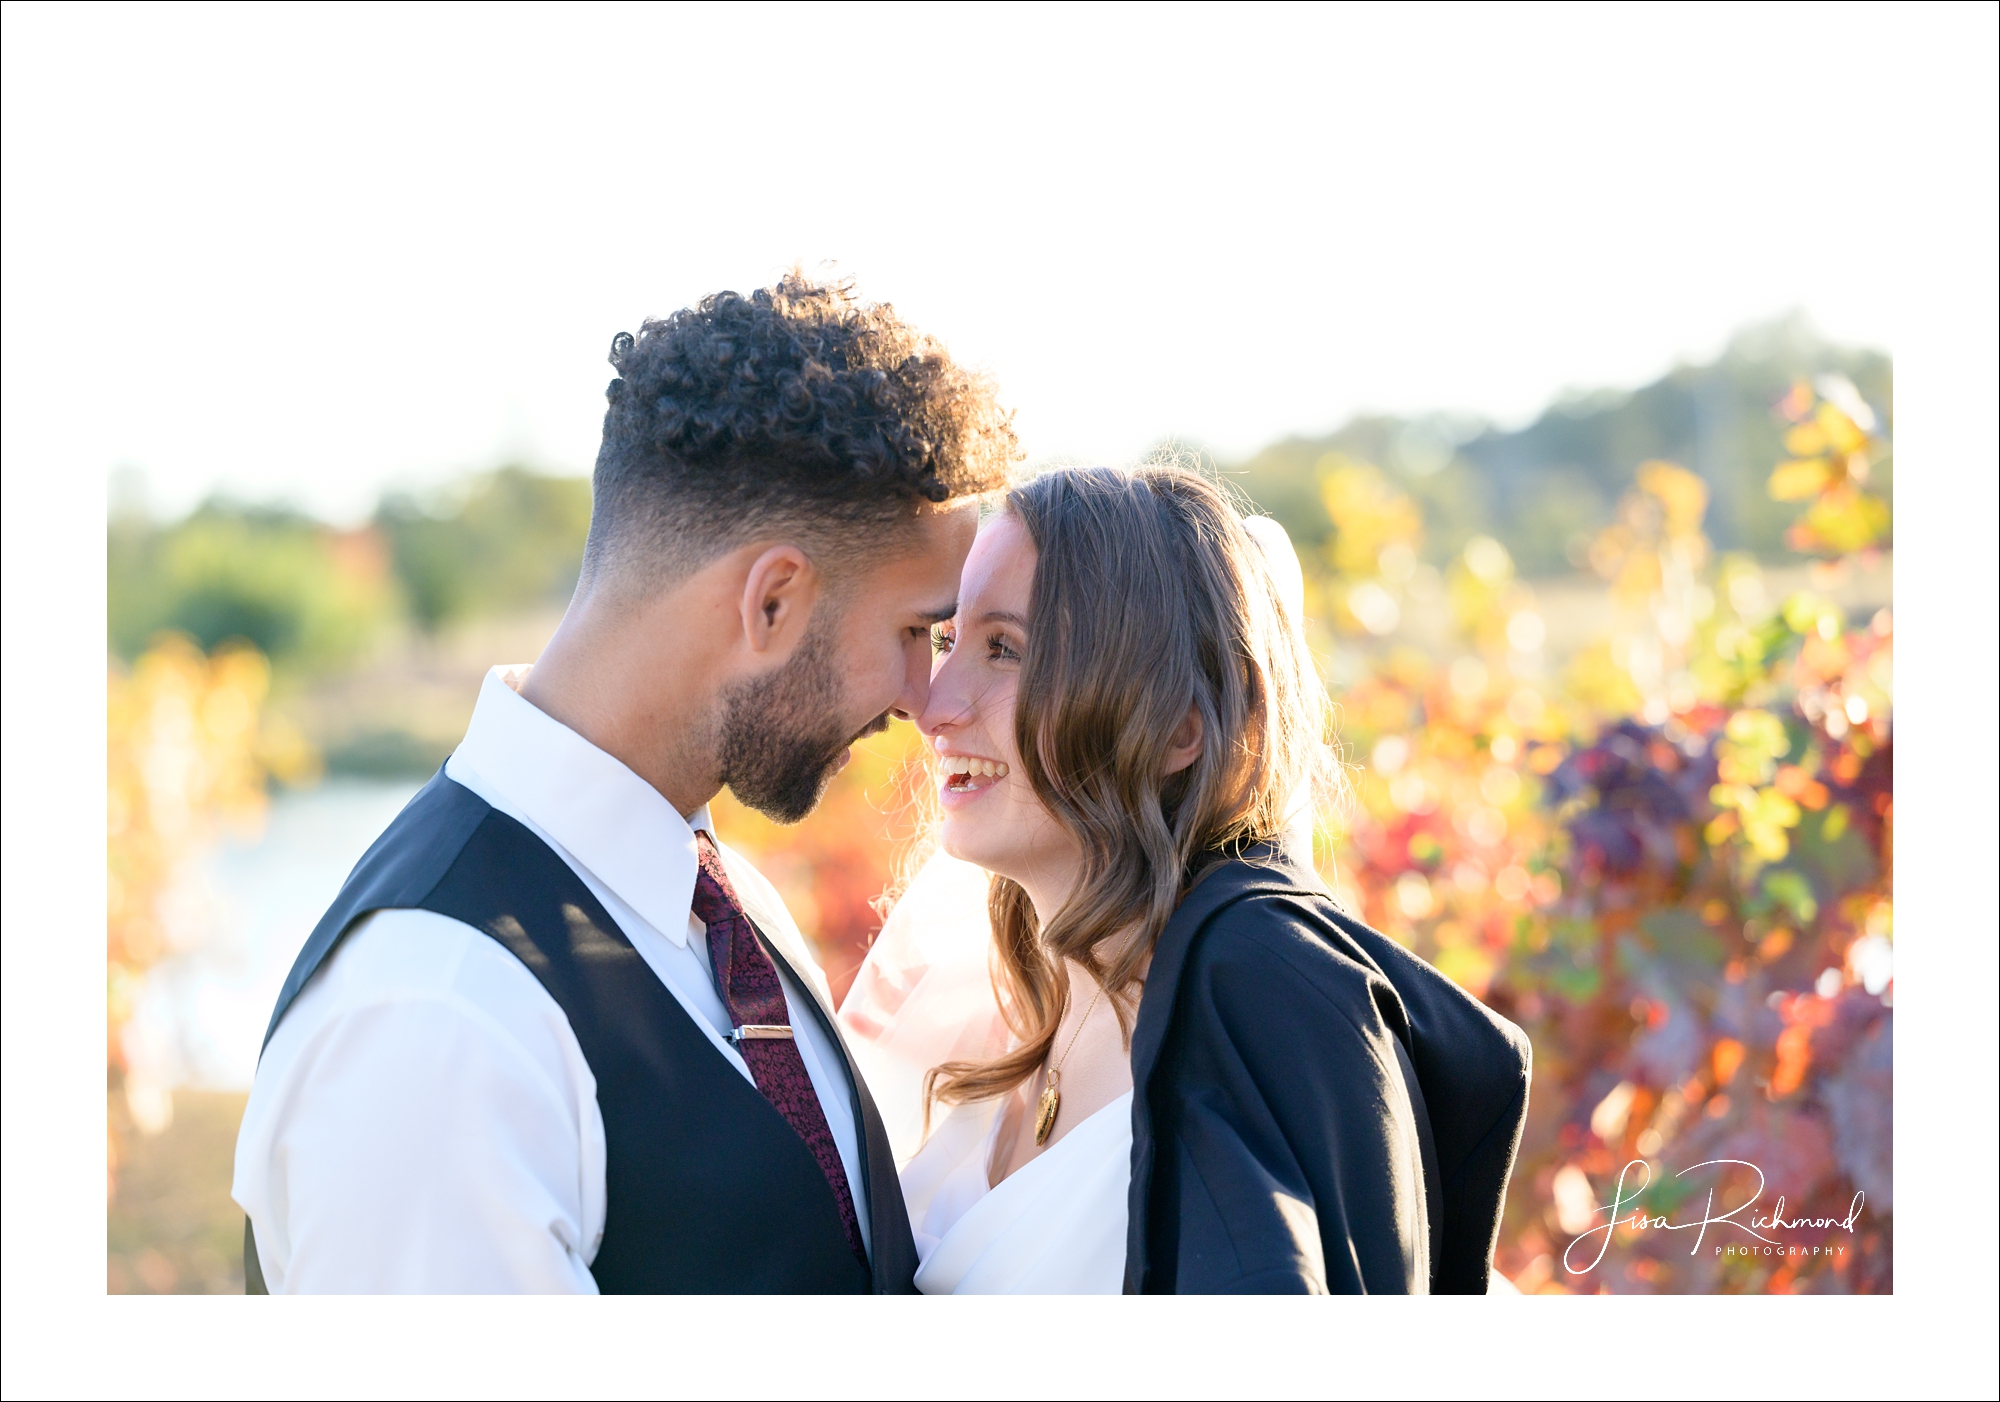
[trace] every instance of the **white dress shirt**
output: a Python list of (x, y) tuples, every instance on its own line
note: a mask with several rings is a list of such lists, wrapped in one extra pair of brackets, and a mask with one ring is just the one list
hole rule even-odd
[[(596, 1293), (590, 1271), (606, 1221), (605, 1136), (592, 1073), (562, 1010), (522, 962), (482, 931), (428, 911), (395, 908), (361, 920), (302, 990), (264, 1050), (238, 1137), (232, 1195), (253, 1222), (260, 1265), (270, 1292)], [(721, 1056), (755, 1084), (727, 1035), (732, 1026), (711, 978), (705, 926), (691, 914), (698, 829), (711, 831), (706, 808), (689, 821), (622, 763), (527, 702), (513, 689), (526, 669), (493, 668), (484, 682), (466, 738), (445, 766), (447, 775), (543, 839), (589, 888)], [(824, 977), (777, 892), (751, 864), (718, 842), (725, 867), (747, 914), (814, 985), (809, 993), (779, 964), (797, 1044), (847, 1174), (864, 1243), (870, 1238), (857, 1131), (842, 1055), (802, 999), (832, 1008)]]

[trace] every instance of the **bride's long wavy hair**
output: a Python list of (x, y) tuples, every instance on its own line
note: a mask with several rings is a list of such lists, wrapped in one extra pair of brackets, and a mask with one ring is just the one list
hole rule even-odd
[[(1023, 776), (1047, 812), (1081, 845), (1081, 877), (1071, 897), (1041, 925), (1023, 887), (996, 874), (989, 889), (996, 993), (1018, 1045), (996, 1060), (946, 1062), (926, 1075), (926, 1102), (963, 1103), (1002, 1096), (1030, 1078), (1045, 1060), (1070, 996), (1065, 958), (1082, 966), (1105, 988), (1129, 1041), (1144, 969), (1161, 932), (1208, 858), (1281, 837), (1302, 808), (1335, 800), (1343, 785), (1331, 745), (1328, 699), (1288, 593), (1222, 489), (1192, 470), (1163, 466), (1055, 470), (1011, 492), (1005, 500), (1038, 547), (1016, 704), (1015, 735)], [(1168, 777), (1160, 771), (1191, 706), (1201, 719), (1201, 745), (1193, 764)]]

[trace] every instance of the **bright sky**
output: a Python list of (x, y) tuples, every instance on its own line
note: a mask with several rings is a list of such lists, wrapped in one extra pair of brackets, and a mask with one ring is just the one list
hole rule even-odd
[(943, 8), (73, 9), (9, 7), (3, 40), (6, 467), (100, 484), (121, 464), (143, 470), (157, 508), (183, 509), (217, 486), (352, 519), (388, 484), (420, 486), (511, 457), (583, 472), (594, 458), (611, 336), (713, 290), (765, 284), (793, 260), (827, 261), (998, 376), (1033, 456), (1129, 457), (1168, 434), (1233, 456), (1292, 431), (1326, 431), (1358, 410), (1457, 409), (1520, 422), (1565, 388), (1633, 385), (1718, 348), (1742, 324), (1800, 307), (1830, 336), (1895, 349), (1899, 314), (1881, 191), (1896, 155), (1890, 121), (1865, 94), (1873, 73), (1895, 78), (1940, 37), (1895, 8)]

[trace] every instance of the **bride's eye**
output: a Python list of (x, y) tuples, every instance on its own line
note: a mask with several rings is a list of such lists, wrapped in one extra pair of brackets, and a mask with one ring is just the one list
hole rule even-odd
[(948, 625), (940, 623), (933, 626), (930, 633), (931, 646), (934, 654), (944, 654), (952, 651), (954, 639)]
[(990, 660), (1002, 660), (1019, 661), (1019, 654), (1008, 642), (1004, 634), (996, 632), (988, 638)]

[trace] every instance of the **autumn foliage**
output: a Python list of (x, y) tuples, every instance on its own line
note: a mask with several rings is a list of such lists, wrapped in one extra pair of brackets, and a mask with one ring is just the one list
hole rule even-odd
[(184, 941), (201, 933), (176, 927), (172, 892), (186, 860), (226, 830), (255, 831), (266, 809), (266, 779), (273, 774), (297, 782), (312, 779), (317, 758), (299, 737), (264, 710), (271, 670), (263, 654), (247, 646), (222, 646), (211, 656), (180, 634), (164, 634), (128, 669), (113, 662), (108, 678), (107, 1065), (112, 1106), (109, 1149), (110, 1185), (114, 1192), (124, 1124), (157, 1129), (172, 1113), (166, 1090), (131, 1075), (123, 1039), (145, 972)]

